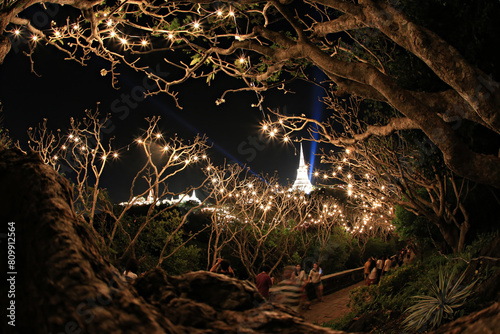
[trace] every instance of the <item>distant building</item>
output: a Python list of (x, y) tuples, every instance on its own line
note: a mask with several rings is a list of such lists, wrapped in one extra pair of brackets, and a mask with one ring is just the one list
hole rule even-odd
[(182, 194), (177, 197), (179, 198), (171, 198), (170, 200), (166, 199), (162, 201), (162, 204), (173, 204), (177, 203), (194, 202), (198, 204), (202, 203), (200, 202), (202, 201), (198, 199), (196, 195), (195, 190), (193, 190), (191, 196), (188, 194)]
[(302, 191), (308, 194), (312, 191), (313, 187), (313, 186), (310, 181), (308, 175), (308, 167), (305, 163), (303, 152), (302, 144), (300, 144), (300, 155), (299, 166), (297, 170), (297, 175), (295, 181), (292, 186), (291, 190), (297, 190)]
[[(167, 205), (171, 205), (179, 203), (194, 202), (199, 205), (202, 201), (198, 199), (194, 189), (191, 195), (187, 194), (180, 194), (177, 198), (165, 199), (156, 201), (156, 205), (166, 204)], [(125, 206), (129, 204), (129, 203), (133, 205), (149, 205), (153, 204), (156, 200), (153, 190), (151, 189), (148, 194), (147, 198), (141, 197), (133, 197), (132, 201), (128, 202), (122, 202), (118, 205)]]

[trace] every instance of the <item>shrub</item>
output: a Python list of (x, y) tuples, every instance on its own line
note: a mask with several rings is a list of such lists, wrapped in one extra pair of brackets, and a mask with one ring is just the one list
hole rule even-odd
[(475, 282), (464, 287), (460, 286), (464, 278), (464, 273), (455, 281), (454, 273), (445, 277), (444, 270), (440, 270), (438, 284), (433, 281), (430, 281), (431, 296), (415, 296), (414, 298), (420, 300), (415, 304), (406, 310), (411, 314), (402, 322), (406, 329), (410, 330), (419, 331), (425, 329), (430, 329), (438, 327), (442, 323), (444, 319), (453, 319), (455, 313), (458, 308), (462, 307), (466, 299), (472, 292)]

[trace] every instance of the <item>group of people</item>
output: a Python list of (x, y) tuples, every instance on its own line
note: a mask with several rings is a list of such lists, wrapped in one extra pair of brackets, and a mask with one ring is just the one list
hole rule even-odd
[[(294, 266), (287, 266), (283, 269), (281, 277), (275, 281), (269, 274), (270, 269), (267, 267), (263, 267), (262, 271), (257, 275), (255, 280), (256, 286), (261, 295), (267, 300), (271, 300), (288, 306), (298, 311), (300, 307), (306, 307), (307, 303), (307, 290), (309, 287), (314, 290), (316, 297), (319, 302), (323, 301), (323, 284), (321, 278), (323, 273), (317, 262), (315, 263), (307, 275), (305, 271), (300, 264)], [(209, 271), (212, 272), (226, 275), (230, 277), (235, 277), (235, 274), (228, 261), (223, 259), (218, 259), (214, 265)], [(127, 263), (123, 272), (124, 280), (129, 283), (133, 282), (137, 278), (138, 264), (136, 259), (130, 259)]]
[(307, 275), (299, 263), (294, 267), (292, 266), (286, 266), (282, 272), (281, 278), (278, 283), (270, 276), (268, 267), (263, 267), (262, 271), (257, 275), (255, 280), (256, 286), (261, 295), (266, 299), (286, 305), (297, 311), (307, 304), (306, 287), (309, 285), (314, 287), (317, 299), (322, 302), (323, 292), (323, 285), (321, 280), (322, 270), (317, 263), (314, 263), (312, 268)]
[(403, 249), (395, 255), (391, 256), (383, 256), (378, 258), (373, 256), (366, 261), (364, 265), (364, 276), (367, 287), (373, 284), (378, 284), (383, 276), (387, 274), (391, 269), (396, 267), (401, 266), (405, 263), (409, 262), (410, 256), (410, 251), (407, 249)]

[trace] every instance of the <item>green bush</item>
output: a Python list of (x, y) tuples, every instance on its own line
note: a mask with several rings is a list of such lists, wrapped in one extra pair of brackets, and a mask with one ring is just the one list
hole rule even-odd
[(454, 274), (449, 275), (445, 275), (444, 269), (440, 269), (438, 284), (434, 281), (430, 281), (430, 285), (431, 295), (424, 295), (412, 297), (419, 300), (416, 304), (408, 308), (406, 312), (411, 314), (402, 322), (407, 330), (418, 331), (429, 329), (433, 329), (440, 326), (444, 319), (453, 319), (455, 314), (459, 308), (463, 306), (467, 297), (472, 293), (472, 289), (476, 282), (474, 282), (466, 286), (462, 286), (462, 282), (464, 278), (464, 274), (455, 280)]
[(356, 318), (357, 314), (356, 312), (349, 312), (342, 317), (323, 323), (321, 326), (330, 328), (336, 330), (343, 330), (347, 328), (354, 320)]

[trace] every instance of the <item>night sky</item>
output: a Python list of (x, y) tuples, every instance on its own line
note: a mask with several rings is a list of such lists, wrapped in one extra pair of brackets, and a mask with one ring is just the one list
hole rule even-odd
[[(100, 71), (109, 65), (101, 59), (92, 59), (85, 68), (73, 61), (63, 60), (63, 55), (52, 47), (38, 46), (34, 57), (35, 69), (41, 78), (30, 72), (30, 61), (21, 51), (25, 45), (18, 43), (11, 51), (0, 68), (0, 100), (3, 105), (3, 122), (13, 139), (26, 142), (26, 131), (28, 127), (34, 127), (47, 117), (51, 129), (67, 128), (70, 117), (81, 118), (86, 108), (95, 110), (98, 102), (100, 113), (109, 113), (113, 110), (121, 110), (112, 117), (114, 128), (111, 134), (116, 137), (117, 144), (128, 142), (139, 134), (146, 125), (145, 116), (161, 115), (161, 126), (166, 136), (176, 134), (188, 141), (197, 134), (206, 134), (214, 146), (208, 154), (215, 163), (236, 162), (249, 166), (253, 172), (260, 174), (278, 174), (282, 184), (294, 181), (298, 160), (294, 147), (275, 142), (258, 140), (258, 145), (252, 144), (252, 138), (260, 136), (259, 125), (264, 113), (251, 105), (257, 101), (254, 93), (232, 93), (226, 96), (226, 103), (218, 106), (214, 103), (224, 90), (238, 83), (220, 74), (208, 87), (204, 79), (190, 81), (173, 89), (178, 91), (182, 110), (178, 109), (171, 97), (166, 94), (148, 98), (137, 103), (128, 103), (125, 97), (143, 82), (143, 77), (128, 68), (120, 68), (120, 90), (112, 89), (109, 76), (101, 76)], [(277, 90), (266, 93), (263, 110), (279, 108), (283, 112), (290, 114), (304, 114), (318, 117), (321, 113), (322, 105), (317, 101), (321, 91), (311, 85), (299, 82), (291, 86), (296, 94), (284, 94)], [(127, 156), (122, 156), (121, 163), (115, 163), (104, 179), (104, 186), (110, 191), (112, 198), (118, 201), (126, 200), (131, 178), (137, 167), (137, 161), (131, 151)], [(199, 168), (194, 168), (171, 182), (172, 191), (180, 191), (189, 186), (196, 186), (201, 179)], [(315, 145), (304, 143), (305, 159), (311, 162), (311, 150), (315, 150)], [(165, 63), (156, 63), (160, 71), (167, 73), (169, 69)]]

